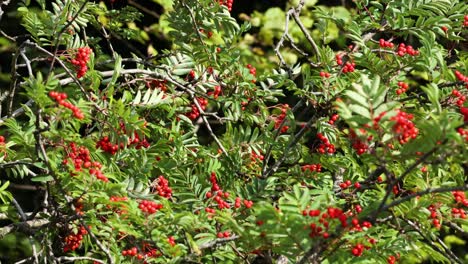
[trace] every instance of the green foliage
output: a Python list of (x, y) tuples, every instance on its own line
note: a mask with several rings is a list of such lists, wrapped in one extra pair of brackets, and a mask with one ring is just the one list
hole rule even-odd
[[(7, 244), (19, 244), (23, 250), (2, 254), (1, 260), (46, 263), (65, 261), (107, 263), (216, 263), (253, 262), (392, 263), (392, 257), (403, 263), (437, 262), (462, 264), (468, 257), (465, 247), (467, 230), (467, 114), (468, 57), (466, 47), (468, 6), (461, 1), (354, 1), (346, 6), (322, 6), (320, 1), (296, 1), (239, 16), (242, 26), (225, 5), (213, 0), (146, 1), (159, 4), (162, 10), (153, 11), (140, 2), (55, 0), (18, 3), (17, 14), (27, 38), (5, 38), (0, 47), (14, 48), (8, 79), (8, 91), (0, 95), (0, 172), (1, 250), (9, 250)], [(31, 191), (35, 198), (21, 199), (21, 190)]]

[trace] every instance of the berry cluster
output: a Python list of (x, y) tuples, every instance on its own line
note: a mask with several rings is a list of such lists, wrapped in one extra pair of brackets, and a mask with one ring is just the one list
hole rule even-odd
[(335, 153), (336, 150), (334, 145), (330, 143), (328, 139), (321, 133), (319, 133), (318, 132), (317, 137), (322, 143), (318, 146), (317, 150), (320, 154), (324, 154), (327, 153), (331, 154)]
[(399, 110), (396, 116), (395, 116), (389, 119), (396, 122), (393, 126), (393, 131), (398, 135), (400, 144), (404, 144), (407, 143), (412, 137), (412, 139), (416, 138), (419, 132), (415, 125), (414, 124), (411, 120), (413, 119), (413, 115), (409, 114), (406, 113), (400, 110)]
[(440, 222), (438, 218), (438, 214), (437, 209), (434, 205), (430, 205), (428, 208), (428, 209), (430, 212), (429, 220), (430, 219), (432, 219), (432, 223), (435, 228), (439, 229), (441, 226)]
[(379, 46), (382, 48), (393, 48), (394, 46), (394, 44), (393, 43), (389, 41), (385, 41), (385, 40), (381, 38), (380, 40), (379, 38)]
[(331, 74), (327, 72), (322, 71), (319, 73), (320, 77), (324, 78), (328, 78), (332, 75)]
[(457, 98), (456, 104), (459, 106), (462, 106), (466, 100), (466, 96), (461, 94), (461, 92), (455, 89), (453, 90), (452, 91), (452, 95)]
[(401, 81), (400, 80), (397, 84), (400, 88), (396, 90), (396, 94), (399, 95), (406, 92), (408, 90), (409, 86), (407, 83)]
[(343, 65), (342, 72), (343, 70), (343, 73), (349, 73), (354, 72), (356, 64), (353, 62), (351, 62), (347, 61), (344, 65), (343, 64), (343, 60), (342, 58), (343, 56), (339, 54), (338, 54), (335, 56), (336, 62), (338, 65), (342, 65)]
[(216, 86), (214, 87), (214, 91), (211, 91), (206, 94), (209, 96), (213, 95), (213, 98), (216, 99), (218, 98), (222, 90), (221, 91), (221, 86), (217, 85), (219, 86)]
[(0, 153), (4, 153), (3, 156), (3, 158), (6, 158), (7, 155), (6, 150), (5, 138), (2, 136), (0, 136)]
[[(352, 184), (353, 185), (351, 181), (349, 180), (347, 180), (339, 184), (340, 188), (344, 190), (345, 189), (349, 188)], [(355, 182), (354, 185), (355, 188), (358, 189), (361, 187), (361, 186), (359, 182)]]
[(96, 142), (96, 148), (99, 148), (108, 153), (112, 155), (116, 154), (119, 148), (120, 147), (116, 144), (111, 143), (109, 137), (105, 136)]
[(468, 107), (460, 107), (460, 112), (464, 117), (464, 122), (468, 122)]
[(217, 238), (227, 238), (231, 236), (231, 233), (228, 231), (224, 231), (226, 232), (218, 232), (217, 234)]
[(390, 255), (387, 259), (387, 263), (390, 264), (394, 264), (399, 260), (400, 256), (399, 252), (396, 256)]
[(255, 151), (252, 151), (251, 154), (251, 160), (252, 162), (256, 162), (258, 160), (262, 161), (264, 160), (264, 156), (261, 154), (257, 155)]
[(89, 62), (89, 57), (92, 51), (91, 48), (87, 47), (81, 47), (83, 48), (78, 48), (78, 49), (75, 55), (75, 58), (71, 59), (71, 63), (77, 67), (77, 78), (79, 78), (83, 77), (86, 73), (88, 69), (87, 66), (88, 60)]
[[(227, 192), (223, 192), (219, 185), (218, 185), (217, 181), (216, 172), (212, 172), (210, 176), (210, 181), (212, 185), (211, 190), (211, 191), (206, 194), (206, 198), (210, 198), (213, 196), (216, 203), (219, 209), (229, 208), (231, 206), (223, 199), (227, 199), (229, 197), (229, 193)], [(215, 192), (214, 195), (212, 192)]]
[(357, 154), (360, 155), (361, 155), (367, 152), (369, 147), (367, 143), (362, 141), (352, 129), (350, 132), (350, 139), (352, 143), (352, 148), (355, 149)]
[(312, 172), (321, 172), (321, 164), (307, 164), (309, 165), (305, 165), (301, 166), (301, 170), (304, 172), (308, 170)]
[(65, 100), (66, 98), (67, 100), (67, 95), (64, 93), (59, 93), (54, 91), (50, 91), (52, 92), (49, 92), (49, 96), (53, 99), (60, 105), (71, 110), (72, 111), (75, 118), (80, 119), (80, 120), (84, 118), (84, 115), (78, 107)]
[(140, 201), (138, 208), (143, 212), (145, 213), (152, 214), (156, 213), (159, 210), (163, 208), (163, 206), (162, 204), (158, 204), (152, 201), (147, 200), (144, 200)]
[(463, 205), (464, 206), (468, 207), (468, 199), (466, 197), (465, 193), (462, 191), (454, 191), (452, 193), (454, 197), (456, 202)]
[[(98, 162), (93, 162), (91, 159), (89, 150), (85, 147), (81, 146), (82, 147), (77, 147), (75, 143), (73, 142), (69, 144), (67, 158), (72, 159), (75, 171), (82, 171), (83, 168), (88, 169), (91, 175), (95, 175), (97, 179), (102, 180), (100, 181), (108, 182), (108, 178), (101, 172), (102, 165)], [(68, 160), (69, 159), (64, 159), (62, 163), (64, 165), (68, 164)]]
[(168, 237), (168, 242), (173, 248), (176, 244), (175, 239), (173, 236), (169, 236), (171, 237)]
[[(251, 65), (252, 64), (247, 64), (247, 66), (246, 66), (249, 70), (250, 74), (255, 78), (256, 76), (256, 68)], [(257, 81), (255, 80), (256, 79), (252, 80), (252, 83), (254, 83)]]
[[(244, 206), (248, 209), (250, 209), (253, 205), (253, 201), (249, 201), (251, 200), (244, 199), (243, 202)], [(240, 208), (241, 206), (241, 201), (242, 199), (240, 197), (236, 197), (234, 207), (236, 208)]]
[(339, 116), (338, 114), (333, 114), (328, 122), (331, 126), (332, 125), (338, 120)]
[[(274, 119), (275, 120), (275, 124), (274, 128), (277, 129), (278, 129), (283, 121), (286, 117), (287, 110), (289, 109), (289, 105), (287, 104), (283, 104), (280, 109), (281, 109), (281, 114)], [(280, 133), (286, 133), (289, 128), (290, 127), (285, 125), (281, 127), (281, 129)]]
[[(119, 203), (123, 202), (128, 201), (128, 197), (124, 196), (111, 196), (110, 198), (110, 202), (113, 203)], [(126, 206), (123, 204), (122, 204), (118, 207), (120, 208), (115, 208), (115, 212), (120, 215), (125, 214), (127, 213)], [(110, 205), (107, 205), (107, 208), (111, 209), (114, 208)]]
[(467, 217), (465, 212), (464, 209), (458, 208), (452, 208), (452, 214), (454, 217), (458, 217), (462, 219), (466, 219), (466, 217)]
[(171, 198), (172, 196), (172, 189), (169, 187), (168, 180), (161, 175), (161, 176), (158, 177), (156, 181), (156, 186), (155, 188), (158, 193), (159, 196), (166, 198)]
[(119, 202), (128, 201), (128, 197), (124, 196), (111, 196), (110, 199), (111, 202)]
[(466, 27), (468, 27), (468, 15), (465, 15), (464, 18), (463, 26)]
[(468, 88), (468, 76), (463, 75), (461, 72), (457, 71), (455, 71), (455, 75), (457, 79), (458, 80), (462, 82), (464, 82), (466, 88)]
[(360, 224), (358, 219), (356, 218), (354, 218), (351, 220), (352, 228), (351, 230), (356, 231), (363, 231), (363, 228), (371, 228), (372, 226), (372, 224), (371, 223), (367, 221), (363, 221), (362, 224)]
[(234, 0), (219, 0), (219, 4), (221, 5), (225, 5), (228, 9), (229, 13), (232, 9), (232, 8)]
[(311, 230), (309, 237), (313, 238), (318, 236), (322, 236), (324, 238), (328, 238), (329, 234), (326, 232), (321, 232), (325, 230), (324, 229), (328, 230), (329, 226), (329, 222), (334, 219), (338, 219), (340, 222), (342, 227), (346, 227), (348, 226), (346, 214), (339, 208), (329, 207), (326, 212), (321, 213), (321, 211), (317, 209), (313, 210), (303, 210), (302, 213), (303, 216), (318, 217), (320, 216), (318, 223), (311, 223), (309, 226)]
[(78, 230), (76, 234), (70, 234), (64, 238), (64, 242), (65, 244), (63, 248), (63, 251), (66, 252), (73, 251), (80, 247), (84, 235), (88, 234), (88, 233), (85, 227), (81, 226)]
[(186, 78), (188, 81), (192, 81), (196, 78), (196, 74), (194, 70), (191, 70), (187, 76)]
[(397, 54), (398, 56), (402, 57), (406, 55), (407, 54), (411, 56), (415, 56), (419, 55), (419, 51), (418, 50), (414, 50), (412, 46), (410, 45), (405, 45), (404, 43), (400, 43), (398, 47)]
[(467, 142), (468, 140), (468, 129), (464, 129), (460, 127), (460, 128), (457, 129), (457, 131), (460, 135), (460, 136), (464, 137)]
[(137, 247), (133, 247), (127, 250), (123, 250), (122, 252), (122, 256), (136, 256), (138, 252), (138, 251)]
[(84, 215), (84, 206), (81, 200), (78, 200), (74, 202), (75, 212), (79, 215)]
[(164, 92), (168, 91), (167, 90), (167, 85), (166, 87), (167, 81), (168, 80), (162, 80), (154, 79), (150, 81), (148, 81), (146, 82), (146, 86), (149, 88), (155, 88), (159, 89)]
[[(184, 114), (192, 120), (194, 120), (200, 116), (200, 113), (196, 105), (197, 104), (192, 104), (191, 107), (191, 112)], [(207, 105), (208, 105), (208, 100), (204, 98), (196, 98), (202, 110), (205, 110)]]
[(359, 243), (357, 244), (352, 248), (351, 252), (354, 256), (358, 257), (362, 255), (365, 248), (366, 249), (367, 249), (363, 244)]

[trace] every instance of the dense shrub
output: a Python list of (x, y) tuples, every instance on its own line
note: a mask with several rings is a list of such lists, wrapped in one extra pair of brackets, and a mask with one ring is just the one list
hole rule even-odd
[[(313, 1), (296, 1), (260, 12), (230, 16), (236, 9), (236, 1), (190, 0), (158, 1), (161, 10), (149, 10), (135, 1), (36, 1), (1, 1), (3, 25), (19, 18), (20, 26), (11, 22), (1, 33), (1, 47), (12, 52), (9, 61), (2, 61), (2, 75), (0, 137), (2, 259), (8, 263), (54, 263), (58, 262), (97, 263), (351, 263), (419, 263), (423, 261), (457, 263), (468, 261), (465, 245), (468, 237), (468, 177), (468, 107), (467, 4), (460, 0), (353, 1), (345, 6), (322, 6)], [(148, 24), (148, 13), (158, 19)], [(13, 244), (22, 252), (11, 250)], [(18, 27), (21, 34), (10, 29)]]

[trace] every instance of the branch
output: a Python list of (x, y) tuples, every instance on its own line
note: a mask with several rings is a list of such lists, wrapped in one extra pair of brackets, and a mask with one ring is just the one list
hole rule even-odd
[(3, 237), (17, 229), (27, 230), (29, 232), (27, 233), (33, 232), (32, 228), (39, 228), (50, 223), (51, 222), (47, 219), (33, 219), (35, 220), (31, 220), (12, 224), (0, 228), (0, 239), (3, 239)]
[(436, 236), (435, 237), (438, 243), (444, 250), (441, 250), (439, 246), (432, 240), (428, 237), (426, 237), (416, 223), (413, 223), (412, 221), (402, 218), (405, 222), (409, 224), (416, 232), (420, 234), (423, 239), (427, 241), (432, 248), (436, 251), (440, 253), (449, 259), (451, 263), (457, 263), (462, 264), (463, 262), (449, 249), (441, 239)]
[(382, 207), (380, 211), (385, 211), (393, 207), (410, 200), (416, 197), (434, 193), (441, 193), (455, 191), (467, 191), (468, 189), (468, 183), (467, 185), (461, 186), (449, 187), (433, 188), (429, 188), (419, 192), (414, 193), (397, 200), (395, 200), (391, 203)]

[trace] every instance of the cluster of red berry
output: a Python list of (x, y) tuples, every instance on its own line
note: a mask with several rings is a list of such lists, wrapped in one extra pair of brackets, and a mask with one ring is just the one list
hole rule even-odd
[(71, 110), (72, 111), (75, 118), (80, 119), (80, 120), (84, 118), (84, 115), (78, 107), (74, 105), (67, 101), (66, 102), (67, 96), (65, 93), (59, 93), (54, 91), (50, 91), (49, 94), (49, 96), (53, 99), (60, 105)]
[(328, 78), (332, 75), (330, 73), (322, 71), (321, 70), (319, 74), (320, 76), (320, 77), (324, 78)]
[(466, 27), (468, 27), (468, 15), (465, 15), (464, 18), (463, 26)]
[(218, 98), (222, 90), (221, 91), (221, 86), (217, 85), (219, 86), (216, 86), (214, 87), (214, 91), (211, 91), (206, 94), (209, 96), (213, 95), (213, 98), (216, 99)]
[(466, 100), (466, 96), (461, 94), (461, 92), (455, 89), (453, 90), (452, 91), (452, 95), (457, 98), (456, 104), (459, 106), (462, 106)]
[(339, 116), (338, 114), (334, 114), (329, 118), (331, 119), (327, 122), (331, 125), (332, 125), (338, 120)]
[(387, 259), (387, 263), (390, 264), (394, 264), (400, 259), (400, 255), (399, 252), (396, 256), (390, 255)]
[(409, 86), (407, 83), (401, 81), (400, 80), (397, 84), (400, 88), (396, 90), (396, 94), (399, 95), (406, 92), (408, 90)]
[(63, 251), (66, 252), (73, 251), (80, 247), (84, 235), (88, 234), (88, 233), (85, 227), (81, 226), (78, 230), (76, 234), (74, 234), (72, 233), (65, 237), (64, 240), (65, 246), (64, 244)]
[(392, 42), (388, 41), (385, 40), (381, 38), (380, 40), (379, 38), (379, 46), (382, 48), (393, 48), (394, 46), (394, 44)]
[[(197, 104), (192, 104), (191, 107), (191, 112), (184, 114), (192, 120), (194, 120), (200, 116), (200, 113), (196, 105)], [(208, 105), (208, 100), (205, 98), (196, 98), (202, 110), (205, 110), (207, 105)]]
[(221, 5), (225, 5), (228, 9), (230, 12), (232, 9), (232, 8), (234, 0), (219, 0), (219, 4)]
[(144, 200), (140, 201), (138, 208), (143, 212), (145, 213), (152, 214), (156, 213), (159, 210), (163, 208), (163, 205), (152, 201), (147, 200)]
[(0, 153), (4, 153), (3, 156), (3, 158), (6, 158), (7, 156), (6, 149), (5, 138), (2, 136), (0, 136)]
[(156, 191), (157, 191), (159, 196), (166, 198), (171, 198), (172, 196), (172, 190), (169, 186), (169, 184), (168, 180), (161, 175), (157, 178), (156, 183)]
[[(250, 209), (253, 205), (253, 201), (245, 199), (243, 201), (244, 206), (248, 209)], [(236, 208), (240, 208), (241, 206), (241, 200), (243, 200), (239, 197), (236, 197), (234, 207)]]
[(256, 68), (251, 65), (252, 64), (247, 64), (246, 66), (249, 70), (250, 74), (255, 78), (252, 81), (252, 83), (254, 83), (257, 81), (255, 80), (256, 74)]
[(147, 81), (146, 84), (147, 88), (155, 88), (159, 89), (164, 92), (168, 91), (167, 90), (167, 85), (166, 87), (167, 81), (168, 80), (164, 80), (152, 79), (151, 81)]
[(334, 145), (329, 142), (328, 138), (325, 137), (322, 133), (318, 133), (317, 136), (317, 138), (323, 143), (320, 143), (317, 149), (317, 150), (320, 154), (324, 154), (327, 153), (331, 154), (335, 153), (336, 150)]
[(80, 198), (79, 200), (75, 201), (73, 205), (74, 205), (75, 209), (75, 212), (79, 215), (84, 215), (84, 205), (81, 200)]
[(168, 237), (168, 242), (173, 248), (176, 244), (175, 239), (173, 236), (169, 236), (171, 237)]
[(186, 78), (188, 81), (192, 81), (196, 78), (196, 74), (194, 70), (191, 70), (187, 76)]
[(460, 107), (460, 112), (464, 117), (464, 122), (468, 122), (468, 107)]
[[(128, 201), (128, 197), (124, 196), (111, 196), (110, 198), (110, 202), (114, 203), (118, 203)], [(125, 214), (127, 213), (126, 206), (122, 204), (120, 207), (115, 209), (115, 212), (120, 215)], [(111, 205), (107, 205), (107, 208), (112, 209), (112, 207)]]
[(302, 211), (302, 216), (319, 217), (320, 215), (319, 223), (311, 223), (309, 226), (311, 230), (309, 237), (313, 238), (321, 235), (325, 239), (329, 237), (329, 232), (321, 232), (329, 229), (329, 221), (334, 219), (338, 219), (341, 223), (342, 227), (347, 227), (347, 218), (346, 214), (344, 214), (342, 210), (338, 208), (329, 207), (326, 212), (321, 213), (321, 211), (317, 209), (315, 210), (311, 210), (307, 212), (307, 210)]
[(368, 249), (368, 247), (366, 247), (362, 244), (361, 243), (357, 243), (352, 249), (351, 252), (354, 256), (358, 257), (362, 255), (364, 250), (364, 249)]
[[(282, 104), (280, 110), (281, 108), (281, 114), (278, 116), (274, 118), (275, 123), (274, 128), (277, 129), (278, 129), (283, 121), (286, 117), (287, 110), (289, 109), (289, 105), (287, 104)], [(280, 133), (286, 133), (289, 128), (290, 127), (285, 125), (281, 127), (281, 129)]]
[(467, 142), (468, 140), (468, 129), (464, 129), (461, 127), (457, 129), (457, 131), (460, 135), (460, 136), (464, 137)]
[(462, 204), (463, 206), (468, 207), (468, 199), (466, 197), (465, 193), (462, 191), (456, 191), (452, 192), (453, 196), (454, 196), (455, 200), (458, 204)]
[[(344, 190), (345, 189), (349, 188), (352, 184), (353, 185), (351, 181), (349, 180), (347, 180), (339, 184), (340, 188)], [(362, 186), (361, 185), (359, 182), (355, 182), (354, 185), (355, 188), (358, 189)]]
[(96, 148), (99, 148), (108, 153), (112, 155), (116, 154), (119, 148), (120, 147), (116, 144), (111, 143), (109, 137), (105, 136), (100, 139), (100, 140), (96, 142)]
[(430, 212), (429, 220), (430, 219), (432, 219), (432, 223), (435, 228), (439, 229), (441, 226), (440, 222), (438, 218), (438, 214), (437, 209), (435, 206), (436, 205), (430, 205), (428, 208), (428, 209)]
[(218, 232), (217, 234), (217, 238), (227, 238), (231, 236), (231, 233), (229, 231), (226, 231), (222, 232)]
[[(210, 199), (213, 195), (218, 208), (219, 209), (229, 208), (230, 207), (229, 203), (224, 200), (228, 198), (229, 197), (229, 193), (227, 192), (223, 192), (219, 185), (218, 185), (217, 181), (216, 172), (212, 172), (210, 176), (210, 181), (212, 185), (211, 190), (211, 192), (206, 193), (206, 198)], [(215, 191), (215, 194), (211, 193)]]
[(415, 125), (414, 124), (411, 120), (413, 119), (413, 115), (411, 114), (406, 113), (400, 110), (399, 110), (396, 116), (390, 118), (390, 120), (395, 121), (395, 123), (393, 126), (393, 130), (398, 136), (400, 144), (404, 144), (408, 142), (412, 137), (412, 139), (416, 138), (419, 132)]
[(335, 55), (336, 63), (339, 65), (343, 65), (343, 69), (342, 67), (342, 72), (345, 73), (349, 73), (354, 72), (356, 64), (353, 62), (351, 62), (347, 61), (344, 65), (343, 64), (343, 60), (342, 59), (343, 55), (339, 54)]
[(309, 164), (301, 166), (301, 170), (304, 172), (308, 170), (312, 172), (321, 172), (322, 166), (321, 168), (321, 164), (317, 163), (319, 164)]
[[(88, 169), (90, 174), (96, 176), (96, 178), (107, 183), (108, 179), (101, 171), (102, 166), (101, 163), (91, 160), (90, 152), (87, 148), (82, 146), (78, 148), (74, 142), (71, 142), (67, 150), (67, 158), (72, 159), (75, 171), (82, 171), (83, 168)], [(68, 164), (68, 159), (64, 159), (62, 163), (64, 165)]]
[(87, 47), (81, 47), (83, 48), (78, 48), (75, 55), (75, 58), (71, 59), (71, 61), (70, 61), (73, 65), (77, 66), (77, 78), (79, 78), (83, 77), (86, 73), (88, 69), (87, 66), (88, 60), (89, 62), (89, 57), (92, 51), (91, 48)]
[(367, 152), (369, 147), (367, 143), (363, 141), (359, 138), (354, 130), (350, 130), (350, 134), (349, 134), (352, 145), (352, 148), (355, 149), (357, 154), (360, 155), (361, 155)]
[(465, 83), (465, 87), (468, 88), (468, 76), (463, 75), (462, 73), (456, 70), (454, 73), (455, 73), (456, 78), (460, 81)]
[(400, 43), (398, 47), (397, 54), (398, 56), (402, 57), (406, 55), (407, 54), (411, 56), (415, 56), (419, 55), (419, 51), (418, 50), (414, 50), (412, 46), (410, 45), (405, 45), (404, 43)]
[(462, 219), (466, 219), (466, 213), (464, 209), (460, 208), (452, 208), (452, 214), (454, 217), (458, 217)]
[(121, 252), (122, 256), (134, 257), (138, 260), (143, 261), (144, 264), (148, 262), (144, 259), (151, 258), (156, 258), (162, 255), (158, 250), (153, 248), (149, 246), (149, 244), (144, 242), (142, 247), (142, 251), (140, 254), (137, 247), (133, 247), (128, 249)]
[(363, 228), (367, 228), (367, 229), (372, 227), (372, 225), (371, 223), (367, 221), (363, 221), (362, 223), (359, 223), (359, 220), (357, 218), (353, 218), (351, 221), (352, 226), (351, 230), (354, 231), (359, 231), (357, 232), (363, 231)]
[(255, 151), (251, 151), (251, 161), (256, 162), (258, 160), (262, 161), (264, 160), (264, 156), (261, 154), (256, 154), (256, 152)]

